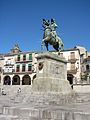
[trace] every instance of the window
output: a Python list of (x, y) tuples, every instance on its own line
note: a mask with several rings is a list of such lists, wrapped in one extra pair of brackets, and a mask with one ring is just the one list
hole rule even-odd
[(17, 56), (17, 61), (20, 61), (20, 55)]
[(23, 60), (26, 60), (26, 55), (23, 55)]
[(20, 65), (17, 65), (16, 68), (16, 72), (19, 72), (20, 70)]
[(75, 52), (71, 52), (71, 56), (70, 54), (71, 59), (75, 59)]
[(85, 71), (84, 66), (85, 65), (82, 65), (81, 70), (81, 72), (84, 72)]
[(24, 63), (22, 66), (22, 72), (25, 72), (25, 69), (26, 67)]
[(89, 65), (86, 65), (86, 70), (89, 70)]
[(32, 54), (29, 54), (29, 60), (32, 60)]
[(32, 71), (32, 64), (28, 64), (28, 71)]
[(8, 61), (6, 61), (6, 65), (8, 65)]
[(75, 70), (75, 64), (73, 63), (71, 63), (71, 70)]

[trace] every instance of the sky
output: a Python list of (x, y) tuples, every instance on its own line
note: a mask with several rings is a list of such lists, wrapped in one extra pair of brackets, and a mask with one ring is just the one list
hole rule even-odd
[[(10, 52), (10, 48), (11, 50), (13, 48), (15, 44), (18, 44), (21, 50), (25, 52), (26, 51), (40, 51), (41, 49), (41, 43), (43, 36), (42, 19), (49, 19), (53, 18), (56, 20), (56, 24), (58, 25), (57, 31), (56, 29), (58, 35), (59, 35), (62, 40), (64, 44), (64, 49), (69, 49), (74, 47), (77, 45), (85, 47), (89, 52), (90, 50), (90, 0), (0, 0), (0, 54)], [(54, 49), (50, 47), (49, 50)]]

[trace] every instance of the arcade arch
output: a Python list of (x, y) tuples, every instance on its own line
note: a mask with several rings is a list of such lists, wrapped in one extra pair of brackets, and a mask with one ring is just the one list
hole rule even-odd
[(22, 85), (31, 85), (31, 79), (29, 75), (24, 75), (22, 79)]
[(11, 80), (10, 75), (9, 77), (8, 75), (4, 77), (3, 85), (10, 85), (11, 84)]
[(16, 74), (13, 78), (12, 83), (12, 85), (20, 85), (20, 77), (17, 75)]

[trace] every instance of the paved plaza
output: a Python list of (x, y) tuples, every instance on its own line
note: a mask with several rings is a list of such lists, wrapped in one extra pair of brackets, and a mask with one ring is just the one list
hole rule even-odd
[[(42, 97), (33, 96), (32, 93), (29, 93), (30, 91), (29, 87), (27, 90), (28, 93), (22, 92), (18, 94), (18, 93), (10, 95), (9, 94), (5, 95), (0, 95), (0, 120), (90, 120), (90, 93), (77, 93), (74, 99), (76, 99), (75, 101), (66, 103), (64, 102), (57, 104), (54, 103), (48, 104), (48, 102), (42, 100)], [(25, 87), (24, 87), (23, 90), (27, 88)]]

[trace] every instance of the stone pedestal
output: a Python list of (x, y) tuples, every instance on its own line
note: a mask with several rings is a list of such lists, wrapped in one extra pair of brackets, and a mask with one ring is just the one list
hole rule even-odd
[(49, 52), (46, 52), (39, 54), (37, 58), (38, 63), (37, 68), (37, 75), (36, 80), (35, 78), (32, 88), (34, 93), (35, 92), (57, 92), (65, 94), (71, 93), (72, 89), (71, 91), (71, 87), (68, 81), (67, 80), (67, 61), (66, 63), (65, 59), (61, 58), (57, 55), (53, 54)]

